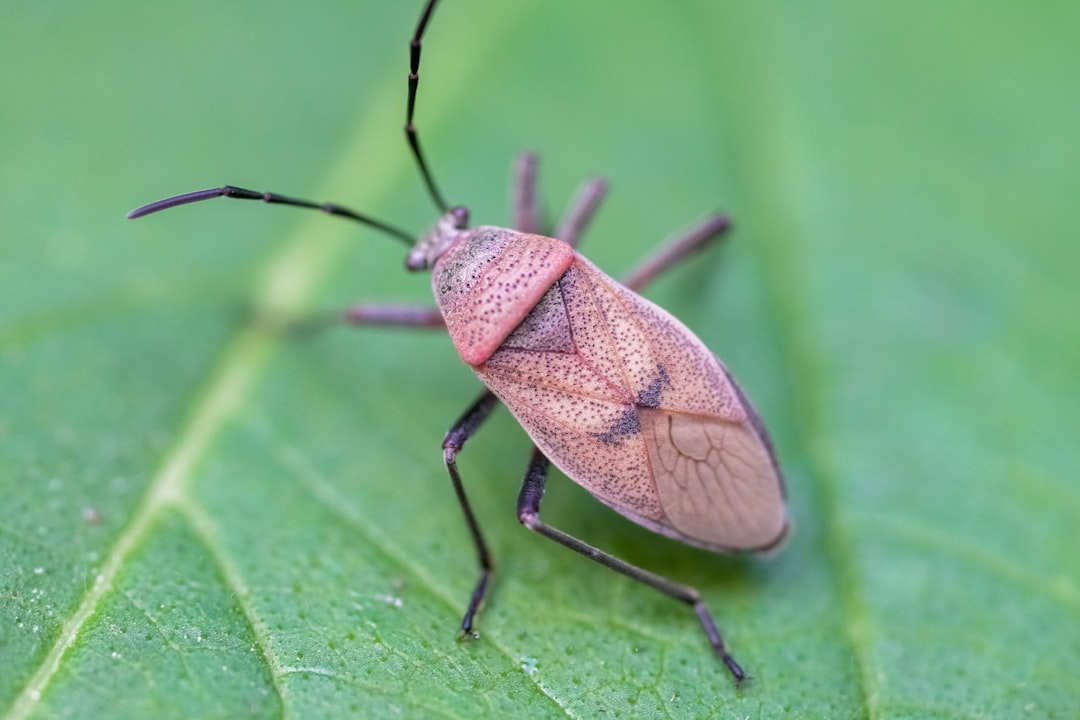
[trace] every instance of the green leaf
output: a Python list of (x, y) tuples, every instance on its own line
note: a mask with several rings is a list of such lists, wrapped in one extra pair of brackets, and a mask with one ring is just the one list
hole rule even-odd
[(7, 717), (963, 717), (1074, 717), (1080, 661), (1080, 561), (1077, 557), (1080, 365), (1076, 128), (1080, 126), (1080, 7), (1067, 3), (595, 3), (444, 0), (425, 39), (417, 124), (438, 180), (452, 201), (469, 203), (475, 222), (504, 225), (511, 160), (522, 149), (539, 151), (546, 207), (555, 215), (583, 176), (603, 172), (614, 185), (584, 250), (615, 276), (675, 229), (719, 208), (737, 219), (729, 244), (662, 279), (648, 295), (683, 317), (732, 367), (771, 426), (787, 476), (796, 534), (775, 558), (725, 558), (686, 548), (631, 525), (556, 473), (543, 509), (545, 520), (628, 560), (701, 589), (752, 682), (738, 688), (710, 654), (691, 611), (521, 529), (512, 512), (528, 439), (501, 411), (461, 456), (462, 474), (500, 565), (476, 642), (454, 641), (476, 561), (441, 461), (441, 436), (480, 388), (440, 333), (344, 329), (296, 342), (245, 321), (244, 307), (291, 314), (369, 299), (430, 303), (426, 279), (400, 272), (405, 248), (362, 228), (313, 213), (221, 200), (128, 223), (125, 212), (157, 197), (227, 183), (344, 203), (418, 231), (435, 218), (402, 139), (408, 41), (418, 3), (8, 3), (0, 29), (0, 135), (5, 141), (0, 173), (0, 448), (0, 706)]

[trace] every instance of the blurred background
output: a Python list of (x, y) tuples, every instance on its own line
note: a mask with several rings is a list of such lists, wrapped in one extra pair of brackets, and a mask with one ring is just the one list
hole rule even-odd
[(1076, 317), (1080, 6), (1068, 3), (685, 3), (443, 0), (425, 38), (417, 121), (433, 170), (450, 201), (469, 205), (475, 223), (507, 224), (511, 162), (522, 149), (539, 152), (545, 210), (554, 220), (584, 178), (602, 173), (613, 185), (583, 251), (616, 277), (668, 235), (719, 209), (736, 220), (726, 244), (674, 271), (646, 294), (681, 317), (729, 364), (771, 427), (787, 477), (796, 534), (775, 558), (722, 558), (659, 539), (610, 512), (559, 474), (551, 479), (544, 519), (629, 560), (700, 588), (753, 682), (738, 688), (710, 657), (692, 612), (521, 530), (512, 510), (529, 443), (504, 412), (464, 452), (461, 471), (501, 564), (476, 643), (453, 642), (476, 569), (440, 456), (441, 436), (480, 388), (440, 333), (345, 329), (294, 342), (245, 322), (247, 307), (294, 315), (368, 299), (431, 302), (427, 278), (403, 272), (404, 245), (360, 227), (305, 211), (220, 200), (132, 222), (123, 218), (133, 207), (171, 194), (228, 183), (344, 204), (419, 232), (435, 219), (402, 138), (408, 43), (419, 2), (44, 3), (15, 0), (0, 12), (0, 556), (0, 707), (7, 716), (67, 716), (748, 717), (1073, 717), (1080, 657), (1080, 560), (1076, 551), (1080, 341)]

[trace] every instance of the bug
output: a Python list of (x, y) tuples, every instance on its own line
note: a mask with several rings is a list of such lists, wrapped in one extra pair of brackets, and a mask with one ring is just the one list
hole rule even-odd
[(406, 231), (343, 206), (227, 186), (178, 195), (140, 207), (129, 214), (131, 218), (221, 196), (313, 209), (359, 222), (409, 244), (408, 271), (430, 271), (437, 308), (357, 305), (343, 313), (345, 323), (446, 328), (457, 352), (486, 388), (450, 428), (442, 443), (444, 461), (476, 551), (480, 571), (460, 627), (470, 636), (496, 565), (469, 501), (457, 465), (457, 455), (500, 402), (510, 410), (534, 444), (517, 502), (517, 517), (526, 528), (692, 607), (713, 650), (738, 682), (745, 678), (697, 590), (629, 563), (541, 521), (539, 511), (551, 463), (605, 504), (643, 527), (693, 546), (719, 552), (772, 550), (783, 541), (789, 529), (783, 480), (767, 431), (747, 398), (721, 362), (677, 319), (636, 293), (664, 271), (717, 239), (729, 226), (728, 217), (714, 214), (671, 241), (617, 283), (576, 251), (576, 245), (605, 194), (607, 184), (597, 178), (586, 185), (551, 238), (540, 233), (536, 194), (537, 158), (526, 153), (518, 162), (514, 192), (514, 229), (486, 226), (468, 228), (469, 210), (446, 203), (423, 152), (414, 120), (422, 40), (438, 0), (427, 0), (410, 42), (405, 135), (426, 189), (442, 216), (418, 241)]

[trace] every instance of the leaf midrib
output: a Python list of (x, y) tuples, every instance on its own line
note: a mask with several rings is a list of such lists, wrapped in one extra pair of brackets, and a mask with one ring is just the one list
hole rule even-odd
[[(146, 495), (117, 539), (97, 579), (64, 625), (55, 643), (16, 700), (8, 716), (16, 720), (27, 717), (44, 694), (66, 654), (112, 587), (121, 569), (162, 513), (177, 506), (190, 519), (187, 491), (196, 466), (248, 394), (275, 345), (276, 338), (253, 327), (243, 328), (229, 341), (196, 398), (147, 489)], [(324, 218), (312, 213), (305, 222), (299, 224), (293, 238), (268, 263), (254, 294), (257, 303), (284, 310), (301, 309), (346, 246), (344, 223), (327, 223)], [(351, 145), (328, 174), (327, 188), (353, 187), (359, 197), (377, 197), (380, 184), (385, 185), (401, 168), (395, 168), (385, 152), (380, 152), (381, 137), (389, 120), (387, 108), (400, 92), (399, 84), (387, 81), (380, 89), (375, 112), (365, 114), (356, 125)], [(355, 167), (365, 167), (369, 170), (357, 176)], [(268, 647), (259, 648), (269, 662)]]
[[(111, 590), (123, 567), (163, 513), (177, 509), (188, 521), (211, 552), (220, 571), (240, 605), (261, 654), (268, 665), (278, 698), (288, 706), (281, 680), (288, 672), (277, 662), (258, 616), (250, 607), (244, 581), (213, 547), (213, 525), (187, 495), (196, 467), (250, 393), (279, 339), (255, 326), (240, 329), (224, 347), (217, 364), (208, 377), (147, 488), (147, 493), (116, 540), (98, 577), (61, 630), (56, 641), (13, 704), (7, 717), (20, 720), (29, 716), (48, 689), (79, 634)], [(287, 313), (299, 311), (335, 265), (335, 260), (345, 251), (349, 227), (312, 213), (296, 230), (280, 251), (269, 259), (253, 294), (256, 304)], [(395, 126), (403, 91), (399, 77), (386, 79), (375, 94), (376, 99), (355, 123), (350, 142), (328, 174), (318, 197), (350, 189), (350, 196), (367, 198), (374, 206), (398, 174), (412, 169), (401, 167), (385, 141), (386, 129)], [(440, 89), (444, 97), (460, 97), (461, 88), (483, 65), (481, 55), (495, 52), (493, 47), (470, 54), (470, 63), (454, 76), (454, 86)], [(437, 124), (440, 116), (452, 112), (452, 105), (432, 103), (432, 111), (425, 114), (428, 128)], [(516, 7), (498, 17), (508, 25), (519, 23), (524, 8)], [(537, 682), (536, 688), (564, 714), (569, 711)], [(508, 37), (505, 32), (492, 37)], [(509, 656), (508, 648), (499, 648)]]

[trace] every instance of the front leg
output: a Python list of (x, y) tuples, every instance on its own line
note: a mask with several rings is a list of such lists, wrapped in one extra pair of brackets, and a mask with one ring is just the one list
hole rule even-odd
[[(514, 228), (520, 232), (534, 234), (546, 234), (551, 231), (542, 225), (539, 215), (537, 195), (537, 183), (538, 159), (534, 154), (524, 153), (519, 158), (515, 168), (515, 177), (513, 187), (513, 204)], [(579, 244), (581, 236), (594, 216), (607, 191), (607, 182), (601, 178), (593, 178), (583, 185), (562, 219), (553, 236), (575, 247)]]
[(461, 416), (447, 433), (442, 445), (445, 463), (451, 479), (458, 501), (466, 520), (477, 554), (481, 572), (479, 579), (473, 591), (461, 625), (462, 632), (466, 635), (472, 635), (473, 621), (484, 600), (491, 575), (494, 570), (494, 561), (466, 495), (456, 463), (457, 454), (461, 451), (465, 443), (476, 431), (498, 404), (498, 400), (492, 392), (485, 390), (469, 408)]

